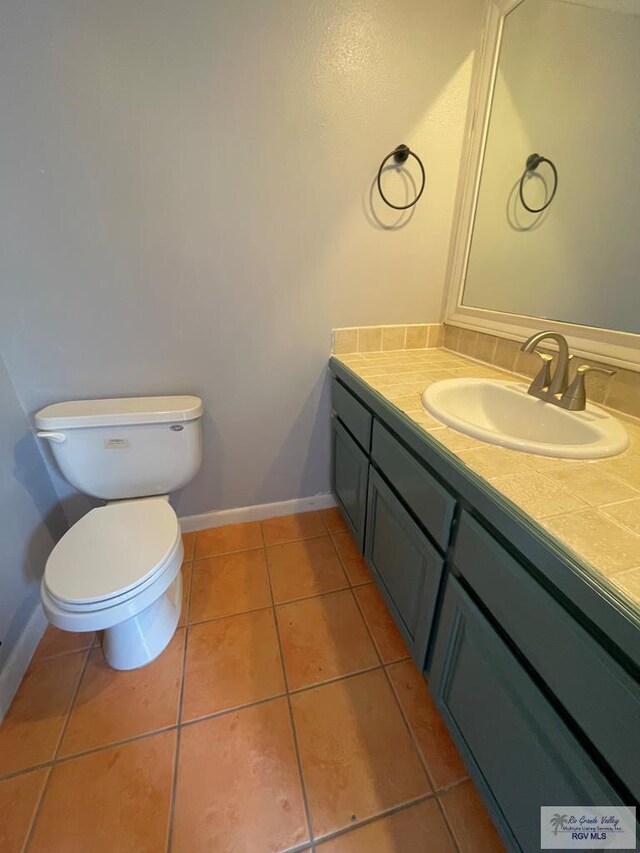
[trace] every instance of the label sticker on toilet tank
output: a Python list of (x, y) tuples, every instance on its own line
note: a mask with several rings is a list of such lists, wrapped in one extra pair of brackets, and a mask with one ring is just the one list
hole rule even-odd
[(104, 445), (105, 449), (124, 449), (129, 447), (129, 442), (127, 439), (117, 438), (114, 438), (105, 440)]

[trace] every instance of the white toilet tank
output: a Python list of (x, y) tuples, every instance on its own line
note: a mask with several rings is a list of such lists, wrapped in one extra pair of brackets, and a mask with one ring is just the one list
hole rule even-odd
[(81, 492), (107, 500), (142, 497), (167, 494), (180, 488), (192, 479), (201, 465), (202, 455), (201, 420), (203, 402), (196, 396), (166, 396), (75, 401), (53, 404), (39, 411), (35, 417), (39, 437), (50, 441), (52, 452), (64, 477)]

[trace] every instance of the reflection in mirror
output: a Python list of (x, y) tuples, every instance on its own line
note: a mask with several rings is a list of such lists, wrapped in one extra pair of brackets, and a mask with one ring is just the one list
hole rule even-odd
[[(640, 334), (640, 3), (633, 0), (523, 0), (505, 19), (462, 304), (466, 306)], [(550, 160), (526, 169), (527, 159), (534, 153)], [(554, 166), (557, 170), (557, 193), (554, 198)], [(546, 208), (537, 214), (526, 209)]]

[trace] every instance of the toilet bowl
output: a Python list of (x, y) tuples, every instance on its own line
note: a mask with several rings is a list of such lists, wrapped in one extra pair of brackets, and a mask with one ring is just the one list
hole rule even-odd
[(173, 636), (180, 617), (182, 597), (182, 579), (180, 573), (184, 552), (177, 516), (167, 501), (161, 497), (116, 502), (89, 512), (67, 532), (54, 548), (47, 562), (41, 586), (41, 599), (47, 618), (55, 627), (72, 632), (104, 631), (102, 642), (104, 655), (111, 666), (117, 669), (134, 669), (149, 663), (161, 653)]

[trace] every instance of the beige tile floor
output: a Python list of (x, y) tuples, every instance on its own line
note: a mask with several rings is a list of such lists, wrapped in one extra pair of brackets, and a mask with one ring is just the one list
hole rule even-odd
[(200, 853), (251, 853), (314, 850), (318, 853), (422, 853), (439, 851), (491, 853), (503, 848), (425, 686), (336, 509), (186, 534), (184, 614), (174, 639), (158, 660), (136, 672), (115, 672), (105, 665), (97, 638), (48, 629), (0, 730), (0, 852), (13, 853), (24, 850), (48, 853)]

